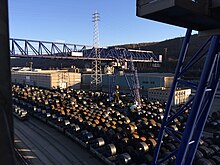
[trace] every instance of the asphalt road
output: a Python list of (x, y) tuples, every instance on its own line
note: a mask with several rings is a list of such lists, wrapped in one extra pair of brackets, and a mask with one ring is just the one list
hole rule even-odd
[(99, 165), (104, 164), (98, 159), (97, 159), (92, 155), (85, 149), (78, 144), (74, 142), (69, 138), (65, 136), (61, 133), (42, 122), (32, 117), (30, 117), (28, 121), (21, 121), (14, 117), (14, 127), (15, 137), (19, 138), (29, 149), (25, 148), (25, 149), (20, 148), (20, 150), (30, 151), (33, 154), (30, 156), (25, 156), (30, 159), (28, 160), (30, 164), (34, 164), (57, 165), (76, 165), (81, 164), (88, 165), (92, 164)]

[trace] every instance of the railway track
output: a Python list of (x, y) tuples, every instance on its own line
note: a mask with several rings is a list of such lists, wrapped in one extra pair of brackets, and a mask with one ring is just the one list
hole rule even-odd
[[(93, 162), (96, 164), (103, 164), (100, 162), (91, 155), (87, 153), (86, 152), (86, 151), (66, 137), (61, 134), (52, 128), (50, 128), (46, 125), (41, 122), (40, 122), (33, 118), (30, 118), (29, 121), (22, 122), (17, 119), (14, 119), (14, 123), (15, 133), (35, 154), (36, 158), (40, 160), (41, 164), (44, 164), (49, 165), (47, 164), (56, 165), (62, 165), (60, 164), (70, 165), (75, 164), (73, 165), (83, 164), (85, 165), (90, 163)], [(29, 160), (30, 164), (32, 164), (31, 160), (30, 162)]]

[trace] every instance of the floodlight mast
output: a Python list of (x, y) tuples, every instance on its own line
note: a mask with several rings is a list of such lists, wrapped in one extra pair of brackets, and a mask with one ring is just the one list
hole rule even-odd
[[(157, 144), (154, 151), (154, 155), (152, 163), (153, 165), (160, 164), (172, 158), (175, 160), (174, 165), (188, 165), (192, 164), (209, 112), (219, 83), (220, 73), (220, 0), (141, 0), (137, 0), (137, 16), (173, 25), (184, 27), (188, 29), (183, 43), (175, 73), (173, 83), (170, 92), (159, 134)], [(170, 113), (173, 99), (174, 93), (179, 84), (196, 90), (195, 95), (183, 105), (180, 108), (174, 115)], [(185, 58), (189, 44), (192, 30), (196, 30), (203, 35), (211, 35), (210, 39), (192, 56), (190, 60), (186, 62)], [(194, 84), (183, 79), (184, 74), (204, 57), (206, 57), (199, 83), (198, 84)], [(162, 144), (165, 132), (174, 139), (173, 140), (179, 143), (178, 147), (165, 157), (159, 158), (160, 149)], [(190, 110), (188, 114), (187, 122), (183, 132), (173, 130), (169, 126), (170, 123), (187, 110)], [(208, 50), (204, 49), (209, 46)]]

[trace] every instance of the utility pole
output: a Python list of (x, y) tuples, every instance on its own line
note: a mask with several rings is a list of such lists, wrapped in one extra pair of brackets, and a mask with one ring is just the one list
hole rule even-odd
[(98, 22), (100, 21), (99, 17), (100, 18), (99, 14), (97, 11), (93, 14), (94, 30), (93, 37), (93, 41), (94, 53), (95, 59), (96, 60), (92, 61), (92, 67), (91, 84), (91, 89), (93, 90), (97, 90), (101, 88), (102, 80), (101, 62), (100, 57), (99, 39), (99, 35)]
[(168, 65), (168, 60), (167, 56), (168, 48), (164, 48), (164, 66), (165, 70), (164, 68), (165, 72), (169, 72), (168, 70), (168, 66), (167, 63)]

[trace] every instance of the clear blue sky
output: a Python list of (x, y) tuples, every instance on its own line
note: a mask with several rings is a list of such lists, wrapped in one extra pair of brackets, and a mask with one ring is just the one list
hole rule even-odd
[(92, 15), (97, 9), (100, 14), (99, 30), (100, 34), (100, 46), (108, 46), (117, 44), (134, 43), (160, 41), (176, 37), (184, 36), (185, 32), (185, 29), (140, 18), (136, 16), (136, 0), (9, 0), (9, 15), (10, 37), (13, 38), (18, 38), (42, 40), (53, 41), (64, 41), (67, 43), (83, 44), (92, 45), (93, 39), (93, 28)]

